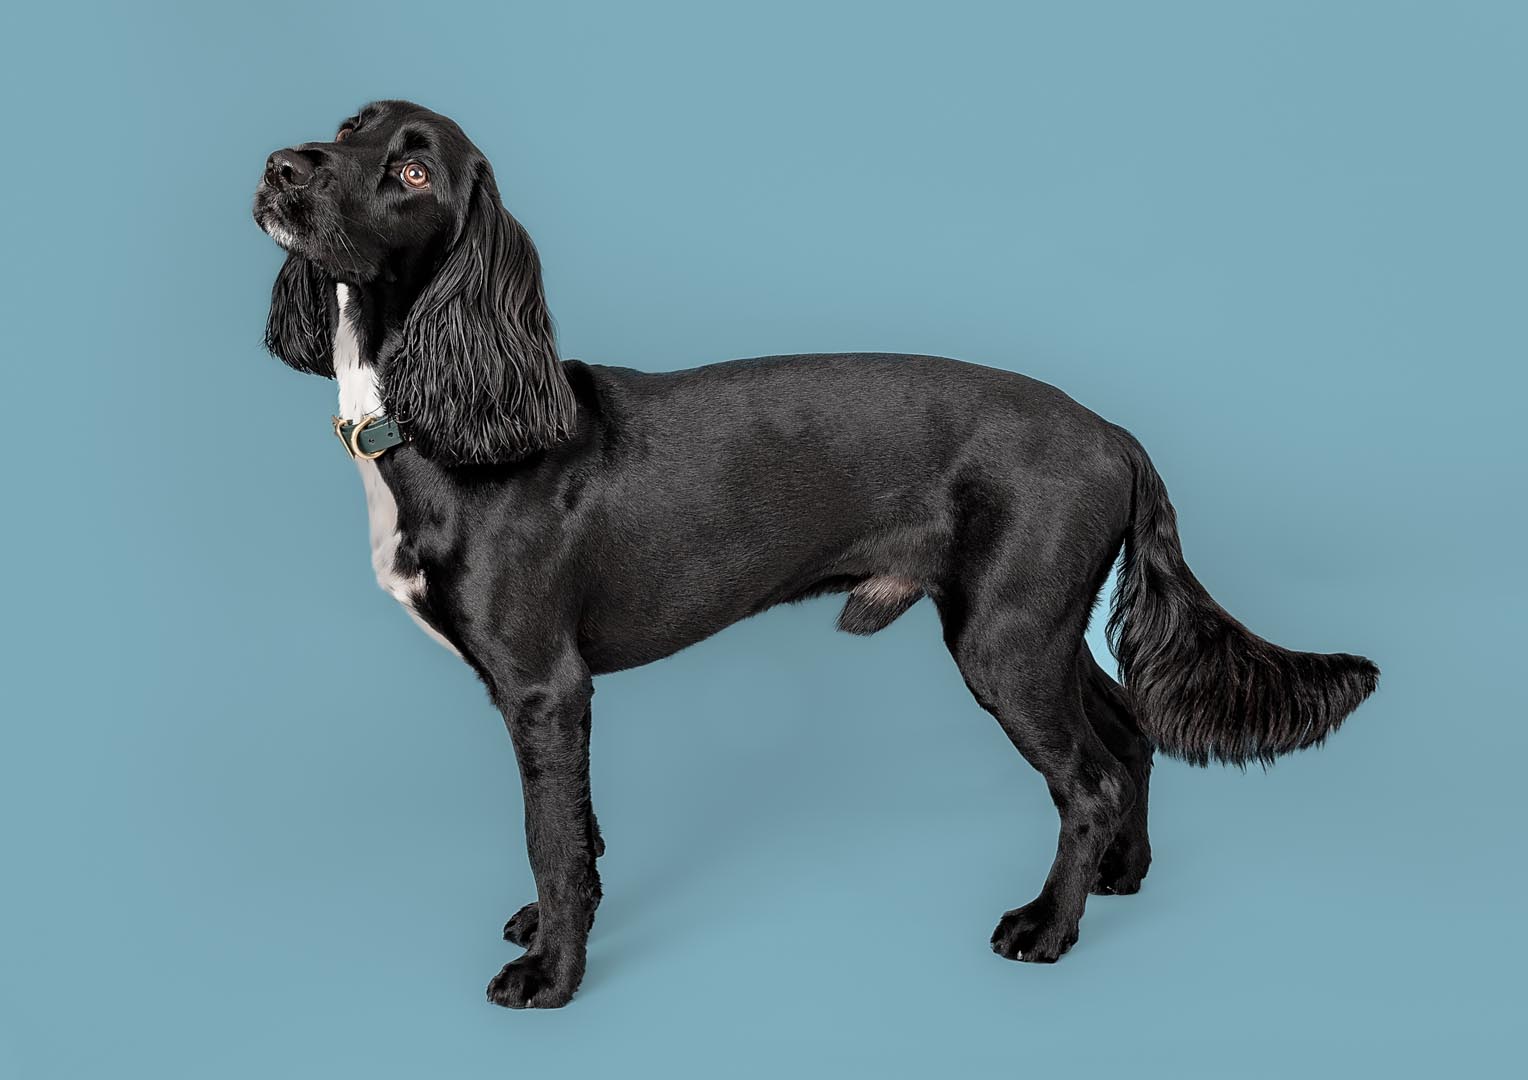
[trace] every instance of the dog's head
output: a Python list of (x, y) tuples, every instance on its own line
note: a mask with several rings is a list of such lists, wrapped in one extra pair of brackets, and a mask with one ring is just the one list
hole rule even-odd
[(489, 162), (453, 121), (408, 102), (384, 101), (370, 104), (340, 126), (333, 140), (299, 145), (270, 154), (254, 200), (255, 221), (289, 253), (273, 288), (266, 347), (295, 369), (333, 377), (333, 338), (339, 317), (335, 284), (348, 284), (359, 308), (349, 314), (365, 322), (369, 358), (376, 363), (386, 406), (422, 452), (452, 465), (511, 461), (565, 439), (573, 421), (574, 399), (557, 357), (551, 320), (545, 304), (538, 256), (527, 233), (503, 207)]

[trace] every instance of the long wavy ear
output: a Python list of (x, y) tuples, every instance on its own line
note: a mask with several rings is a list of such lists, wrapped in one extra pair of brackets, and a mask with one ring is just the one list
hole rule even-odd
[(479, 168), (466, 219), (435, 276), (413, 305), (396, 346), (382, 359), (380, 373), (387, 412), (399, 421), (422, 453), (448, 464), (491, 464), (515, 460), (564, 440), (571, 430), (575, 411), (574, 396), (557, 357), (553, 328), (544, 297), (539, 258), (529, 235), (502, 205), (491, 169), (485, 162)]
[(333, 377), (333, 338), (338, 316), (338, 305), (335, 283), (308, 260), (298, 255), (289, 254), (274, 283), (265, 335), (266, 348), (290, 366), (302, 372)]

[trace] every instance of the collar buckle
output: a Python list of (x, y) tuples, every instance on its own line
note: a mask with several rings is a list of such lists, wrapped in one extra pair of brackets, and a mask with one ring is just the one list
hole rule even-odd
[(390, 431), (383, 432), (384, 438), (377, 441), (376, 448), (371, 450), (363, 449), (360, 441), (362, 433), (371, 425), (379, 422), (379, 418), (372, 416), (364, 416), (360, 420), (352, 422), (333, 415), (332, 420), (334, 433), (350, 457), (357, 460), (374, 460), (380, 457), (395, 444), (402, 441), (400, 437), (389, 440), (386, 436), (390, 435), (397, 436), (396, 426), (389, 421), (380, 421), (390, 427)]

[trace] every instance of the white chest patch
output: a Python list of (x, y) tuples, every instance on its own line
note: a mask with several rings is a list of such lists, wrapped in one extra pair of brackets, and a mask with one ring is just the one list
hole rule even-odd
[[(414, 620), (433, 638), (455, 654), (457, 649), (419, 616), (417, 605), (424, 597), (427, 585), (423, 571), (407, 577), (397, 571), (396, 558), (402, 539), (398, 523), (397, 504), (375, 461), (356, 459), (363, 485), (368, 513), (372, 566), (380, 587), (399, 601)], [(340, 313), (334, 343), (333, 362), (339, 393), (338, 414), (343, 420), (355, 421), (369, 415), (380, 415), (382, 410), (381, 390), (373, 367), (362, 360), (357, 336), (345, 312), (349, 294), (347, 285), (339, 284), (337, 290)]]

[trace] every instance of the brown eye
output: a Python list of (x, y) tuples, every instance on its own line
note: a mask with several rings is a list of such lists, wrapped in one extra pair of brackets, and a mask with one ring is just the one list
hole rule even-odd
[(408, 186), (415, 189), (423, 189), (429, 186), (429, 175), (427, 169), (422, 165), (416, 162), (411, 162), (404, 165), (399, 174), (403, 182)]

